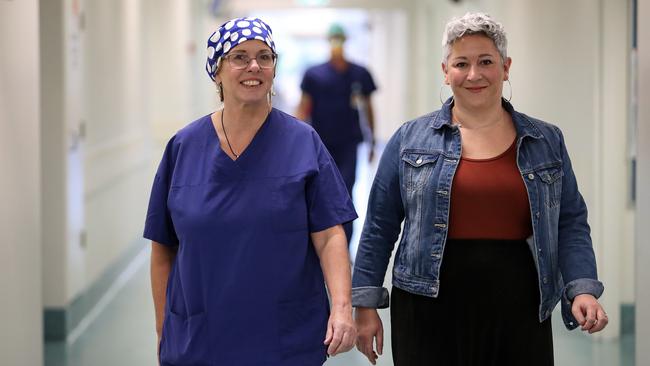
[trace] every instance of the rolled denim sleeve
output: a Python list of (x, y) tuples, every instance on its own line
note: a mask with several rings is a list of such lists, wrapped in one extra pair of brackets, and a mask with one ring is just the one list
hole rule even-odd
[(590, 294), (597, 298), (601, 296), (604, 290), (604, 286), (600, 281), (591, 279), (579, 279), (572, 281), (566, 285), (564, 293), (565, 293), (567, 298), (572, 301), (575, 297), (581, 294)]
[(380, 308), (385, 308), (389, 306), (389, 294), (387, 289), (383, 287), (374, 287), (370, 286), (368, 287), (356, 287), (352, 289), (352, 300), (353, 306), (357, 307)]
[(399, 172), (400, 162), (401, 128), (390, 139), (382, 155), (370, 193), (367, 213), (355, 261), (352, 282), (352, 304), (356, 307), (386, 308), (389, 304), (388, 290), (383, 285), (387, 268), (393, 249), (401, 230), (401, 224), (404, 218), (404, 209), (401, 196)]

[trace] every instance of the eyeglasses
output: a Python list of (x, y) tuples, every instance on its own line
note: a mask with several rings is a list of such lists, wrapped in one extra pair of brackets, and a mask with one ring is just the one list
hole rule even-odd
[(229, 63), (233, 69), (243, 69), (247, 68), (252, 60), (256, 60), (259, 67), (265, 69), (273, 68), (275, 66), (277, 59), (277, 55), (273, 53), (263, 53), (259, 54), (255, 57), (251, 57), (244, 53), (237, 53), (224, 56), (224, 57)]

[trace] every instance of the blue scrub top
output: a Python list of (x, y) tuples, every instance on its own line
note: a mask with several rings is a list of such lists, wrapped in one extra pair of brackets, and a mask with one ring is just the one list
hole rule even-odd
[(326, 358), (325, 337), (329, 308), (320, 262), (310, 239), (310, 234), (353, 220), (357, 217), (345, 185), (332, 159), (314, 130), (308, 125), (274, 108), (247, 148), (235, 162), (223, 152), (209, 115), (186, 126), (169, 141), (154, 181), (143, 237), (178, 249), (168, 281), (165, 315), (160, 351), (161, 365), (300, 366), (322, 365)]
[(327, 147), (345, 144), (356, 144), (362, 141), (363, 137), (359, 123), (359, 113), (352, 99), (354, 93), (358, 93), (368, 97), (376, 88), (373, 78), (366, 68), (353, 63), (348, 63), (348, 68), (342, 72), (335, 69), (331, 63), (327, 62), (310, 68), (306, 71), (301, 84), (301, 90), (312, 98), (311, 124), (321, 137)]

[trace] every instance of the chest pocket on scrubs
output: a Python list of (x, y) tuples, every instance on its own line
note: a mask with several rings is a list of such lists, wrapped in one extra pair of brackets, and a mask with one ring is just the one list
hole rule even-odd
[(273, 230), (277, 232), (292, 232), (296, 231), (307, 230), (308, 223), (305, 190), (305, 183), (304, 179), (300, 179), (296, 180), (292, 178), (291, 180), (287, 180), (280, 182), (272, 190), (270, 199), (271, 203), (271, 218), (273, 225)]
[(405, 152), (402, 156), (404, 171), (404, 179), (407, 191), (410, 192), (421, 189), (429, 179), (435, 166), (435, 164), (440, 154), (438, 153), (433, 154), (429, 153), (419, 153)]
[(540, 191), (544, 203), (547, 207), (551, 208), (559, 206), (561, 201), (562, 187), (562, 180), (563, 172), (559, 163), (557, 166), (549, 167), (541, 169), (535, 170), (535, 174), (539, 179), (538, 187), (540, 187)]

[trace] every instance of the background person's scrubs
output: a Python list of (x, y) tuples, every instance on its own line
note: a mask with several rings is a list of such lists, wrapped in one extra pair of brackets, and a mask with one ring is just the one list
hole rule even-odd
[[(377, 89), (372, 77), (366, 68), (348, 61), (346, 70), (342, 71), (336, 69), (330, 61), (313, 67), (306, 71), (301, 84), (302, 91), (311, 97), (311, 123), (335, 161), (351, 196), (356, 177), (357, 155), (358, 144), (363, 141), (362, 129), (360, 125), (360, 112), (355, 98), (368, 97)], [(352, 235), (352, 223), (344, 225), (348, 241)]]
[(235, 162), (223, 152), (209, 115), (197, 120), (178, 132), (168, 143), (153, 185), (144, 236), (161, 244), (179, 247), (169, 278), (160, 353), (161, 365), (294, 366), (322, 365), (326, 358), (325, 337), (329, 308), (321, 267), (309, 234), (356, 219), (356, 215), (345, 185), (332, 159), (311, 127), (274, 108), (247, 148)]

